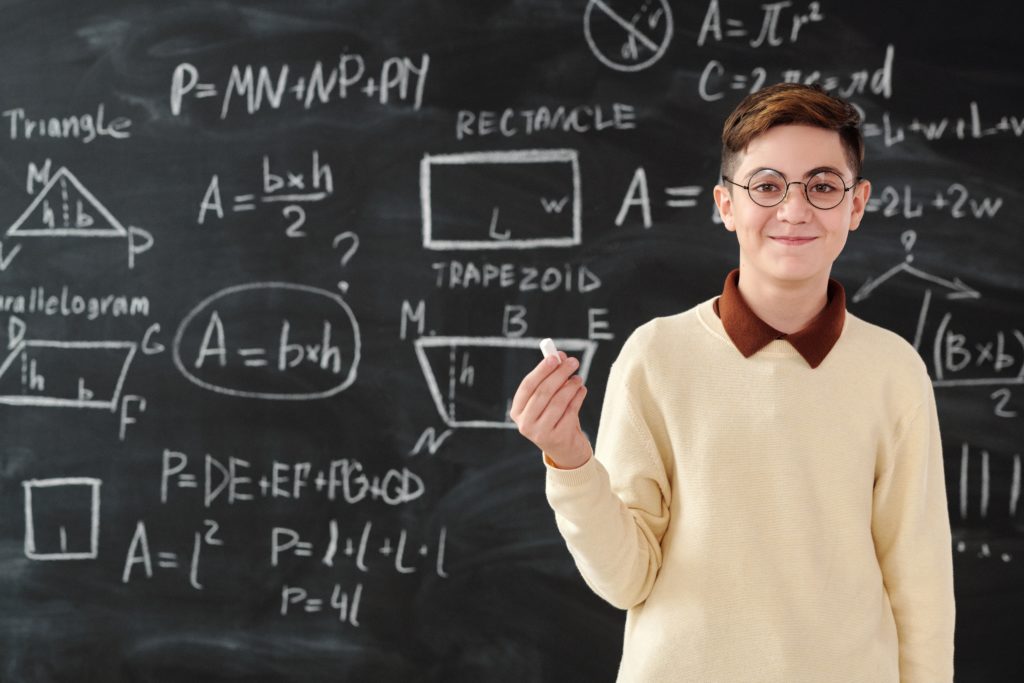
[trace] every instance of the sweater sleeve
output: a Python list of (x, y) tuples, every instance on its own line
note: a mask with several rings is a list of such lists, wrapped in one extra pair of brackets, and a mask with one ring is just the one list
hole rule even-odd
[(948, 515), (940, 433), (933, 389), (928, 381), (924, 399), (895, 436), (895, 445), (875, 481), (873, 497), (872, 535), (886, 590), (889, 596), (898, 634), (900, 679), (902, 683), (931, 683), (952, 681), (955, 614), (951, 537)]
[(649, 430), (636, 410), (621, 371), (621, 363), (612, 366), (601, 415), (595, 457), (582, 466), (572, 470), (560, 470), (547, 464), (546, 496), (555, 513), (557, 525), (584, 580), (601, 597), (616, 607), (627, 609), (644, 602), (649, 594), (661, 564), (661, 540), (669, 521), (670, 486), (668, 477)]

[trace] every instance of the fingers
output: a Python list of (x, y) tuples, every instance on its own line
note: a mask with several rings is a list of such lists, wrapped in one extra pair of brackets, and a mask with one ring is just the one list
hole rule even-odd
[(520, 432), (542, 450), (554, 463), (557, 468), (570, 469), (580, 466), (588, 460), (593, 453), (589, 443), (579, 424), (579, 412), (586, 394), (586, 388), (578, 375), (573, 375), (556, 393), (537, 420), (533, 422), (526, 421), (520, 424)]
[(587, 393), (581, 376), (573, 374), (580, 366), (579, 361), (560, 352), (561, 363), (557, 364), (554, 358), (545, 359), (523, 379), (513, 400), (510, 416), (517, 425), (520, 433), (543, 451), (560, 467), (576, 467), (586, 461), (593, 452), (579, 424), (579, 412)]
[(533, 370), (524, 377), (514, 396), (510, 411), (510, 415), (515, 421), (524, 410), (528, 402), (544, 381), (553, 374), (560, 371), (564, 374), (562, 381), (574, 370), (567, 367), (568, 356), (563, 352), (559, 351), (560, 364), (555, 361), (553, 357), (543, 359)]
[(572, 397), (558, 421), (553, 428), (554, 431), (560, 431), (569, 428), (580, 430), (579, 419), (579, 413), (588, 391), (587, 387), (581, 383)]
[(564, 382), (541, 409), (540, 413), (536, 417), (535, 422), (537, 429), (543, 432), (550, 432), (555, 430), (556, 426), (566, 413), (571, 403), (575, 398), (579, 390), (583, 385), (582, 378), (578, 375), (573, 375)]
[(579, 368), (579, 362), (574, 358), (569, 357), (559, 366), (550, 372), (541, 380), (532, 393), (527, 399), (519, 414), (520, 421), (531, 422), (536, 422), (545, 411), (548, 405), (569, 379), (572, 374)]
[(521, 413), (527, 402), (541, 382), (558, 366), (551, 358), (544, 358), (534, 369), (525, 376), (518, 387), (513, 399), (510, 411), (510, 415), (514, 420)]

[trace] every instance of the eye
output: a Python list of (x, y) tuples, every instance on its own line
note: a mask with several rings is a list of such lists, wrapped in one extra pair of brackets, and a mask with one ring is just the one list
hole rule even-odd
[(756, 194), (764, 196), (775, 195), (781, 194), (784, 190), (785, 186), (785, 179), (778, 172), (768, 169), (762, 169), (751, 176), (748, 182), (749, 190), (752, 194)]
[(840, 176), (831, 172), (823, 172), (817, 174), (809, 179), (807, 186), (809, 192), (818, 195), (830, 194), (843, 191), (845, 186)]

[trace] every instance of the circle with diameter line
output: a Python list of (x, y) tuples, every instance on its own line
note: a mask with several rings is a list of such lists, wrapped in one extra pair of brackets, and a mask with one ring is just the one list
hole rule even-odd
[(590, 0), (585, 11), (584, 20), (584, 32), (587, 42), (595, 56), (605, 65), (615, 70), (627, 72), (640, 71), (652, 65), (663, 56), (673, 36), (673, 18), (667, 0)]

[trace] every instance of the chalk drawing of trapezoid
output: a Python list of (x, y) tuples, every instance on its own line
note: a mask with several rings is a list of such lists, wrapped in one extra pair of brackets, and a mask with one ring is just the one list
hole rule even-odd
[(13, 237), (49, 236), (104, 237), (128, 237), (128, 231), (67, 168), (61, 167), (52, 176), (17, 220), (11, 225), (6, 234)]
[(423, 247), (432, 250), (471, 250), (524, 249), (577, 246), (581, 241), (581, 184), (578, 152), (572, 149), (526, 149), (520, 150), (427, 155), (421, 160), (420, 183), (423, 238)]
[[(539, 339), (530, 338), (478, 337), (448, 337), (436, 336), (419, 338), (414, 344), (421, 368), (439, 414), (449, 427), (516, 428), (508, 415), (513, 395), (522, 377), (540, 361)], [(558, 348), (570, 354), (581, 354), (579, 374), (586, 381), (598, 342), (582, 339), (554, 339)]]
[(14, 346), (0, 368), (0, 404), (17, 406), (57, 407), (116, 410), (128, 371), (137, 350), (136, 342), (106, 341), (74, 341), (24, 340)]

